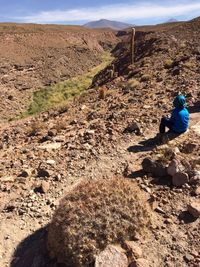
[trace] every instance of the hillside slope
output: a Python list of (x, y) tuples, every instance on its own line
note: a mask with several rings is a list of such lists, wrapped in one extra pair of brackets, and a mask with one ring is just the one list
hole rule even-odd
[(103, 51), (112, 49), (117, 44), (117, 39), (114, 32), (107, 30), (90, 30), (83, 27), (75, 26), (21, 24), (0, 24), (0, 87), (1, 91), (0, 110), (0, 115), (1, 119), (8, 119), (17, 115), (26, 108), (32, 96), (32, 93), (42, 87), (56, 83), (81, 74), (87, 71), (96, 65), (100, 64)]

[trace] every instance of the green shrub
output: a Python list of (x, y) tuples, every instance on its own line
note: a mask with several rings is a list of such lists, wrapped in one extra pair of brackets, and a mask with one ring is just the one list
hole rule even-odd
[(121, 243), (125, 240), (132, 240), (136, 233), (146, 233), (145, 230), (150, 223), (150, 209), (144, 196), (138, 188), (135, 182), (127, 179), (122, 179), (117, 178), (108, 180), (103, 179), (96, 181), (87, 181), (83, 182), (65, 196), (54, 215), (51, 223), (49, 227), (48, 238), (48, 247), (51, 257), (56, 258), (58, 262), (63, 263), (67, 266), (74, 267), (93, 266), (95, 260), (95, 256), (109, 244), (116, 243)]
[(57, 107), (62, 104), (66, 104), (69, 101), (80, 95), (90, 87), (92, 83), (93, 77), (99, 72), (112, 62), (113, 58), (109, 52), (105, 52), (102, 56), (102, 63), (99, 65), (93, 68), (88, 72), (76, 77), (70, 79), (63, 82), (60, 82), (51, 86), (43, 88), (33, 93), (32, 101), (30, 104), (28, 110), (21, 116), (24, 117), (30, 115), (32, 115)]

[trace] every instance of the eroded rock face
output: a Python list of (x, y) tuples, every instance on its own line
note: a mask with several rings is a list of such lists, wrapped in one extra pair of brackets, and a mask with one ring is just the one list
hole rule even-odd
[(96, 267), (128, 267), (128, 259), (126, 255), (125, 256), (125, 251), (123, 251), (120, 247), (112, 245), (110, 245), (96, 257), (95, 266)]

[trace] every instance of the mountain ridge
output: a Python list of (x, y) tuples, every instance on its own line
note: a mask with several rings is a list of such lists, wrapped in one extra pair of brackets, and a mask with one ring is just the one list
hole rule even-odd
[(99, 19), (101, 20), (93, 21), (89, 22), (83, 25), (84, 27), (91, 28), (110, 28), (114, 30), (121, 30), (134, 26), (133, 24), (126, 23), (122, 22), (109, 20), (105, 19)]

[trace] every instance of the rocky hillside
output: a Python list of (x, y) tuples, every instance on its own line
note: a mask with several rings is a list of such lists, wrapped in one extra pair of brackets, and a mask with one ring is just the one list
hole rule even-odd
[[(198, 267), (200, 262), (200, 236), (199, 229), (200, 205), (199, 198), (200, 194), (199, 125), (199, 95), (198, 88), (200, 80), (199, 73), (199, 19), (187, 23), (171, 26), (148, 28), (136, 32), (135, 63), (130, 65), (129, 45), (130, 33), (124, 33), (123, 42), (117, 45), (113, 52), (116, 57), (114, 62), (94, 79), (94, 85), (102, 85), (97, 91), (96, 87), (90, 89), (63, 108), (50, 110), (35, 117), (29, 118), (2, 126), (0, 132), (0, 152), (1, 156), (0, 167), (0, 225), (1, 229), (0, 236), (0, 265), (15, 267), (58, 267), (56, 259), (50, 259), (46, 246), (47, 227), (58, 204), (61, 197), (78, 183), (84, 180), (108, 179), (112, 177), (134, 180), (146, 195), (151, 206), (154, 219), (145, 239), (139, 235), (134, 240), (132, 266), (167, 267)], [(186, 95), (189, 110), (191, 114), (190, 131), (178, 137), (166, 135), (163, 144), (156, 139), (160, 117), (172, 110), (172, 100), (179, 90)], [(123, 251), (124, 267), (128, 265), (127, 255)], [(118, 221), (126, 219), (123, 215)]]
[(83, 27), (69, 26), (22, 24), (0, 24), (0, 85), (1, 95), (0, 108), (1, 118), (5, 119), (9, 117), (16, 117), (27, 105), (34, 91), (42, 87), (56, 83), (81, 74), (87, 71), (101, 62), (101, 56), (103, 51), (112, 49), (117, 43), (117, 39), (113, 31), (105, 30), (90, 30)]
[[(200, 19), (196, 19), (196, 20), (171, 27), (169, 23), (169, 29), (163, 29), (163, 25), (152, 27), (150, 32), (148, 27), (145, 31), (140, 31), (140, 27), (136, 33), (135, 42), (135, 60), (134, 65), (130, 65), (130, 36), (128, 32), (124, 37), (122, 43), (118, 44), (114, 51), (116, 59), (110, 66), (95, 77), (94, 84), (102, 84), (106, 83), (110, 80), (110, 70), (114, 70), (113, 78), (120, 75), (135, 88), (136, 94), (141, 95), (145, 90), (149, 92), (147, 98), (142, 99), (142, 104), (146, 103), (150, 103), (155, 112), (159, 112), (159, 107), (170, 107), (170, 102), (168, 100), (173, 98), (176, 93), (181, 92), (187, 96), (188, 100), (191, 104), (198, 100), (199, 94), (199, 90), (198, 90), (200, 81), (199, 70), (200, 64), (199, 57), (200, 53), (199, 38), (199, 31)], [(159, 96), (160, 97), (155, 97), (155, 93)], [(125, 88), (127, 85), (123, 84)]]

